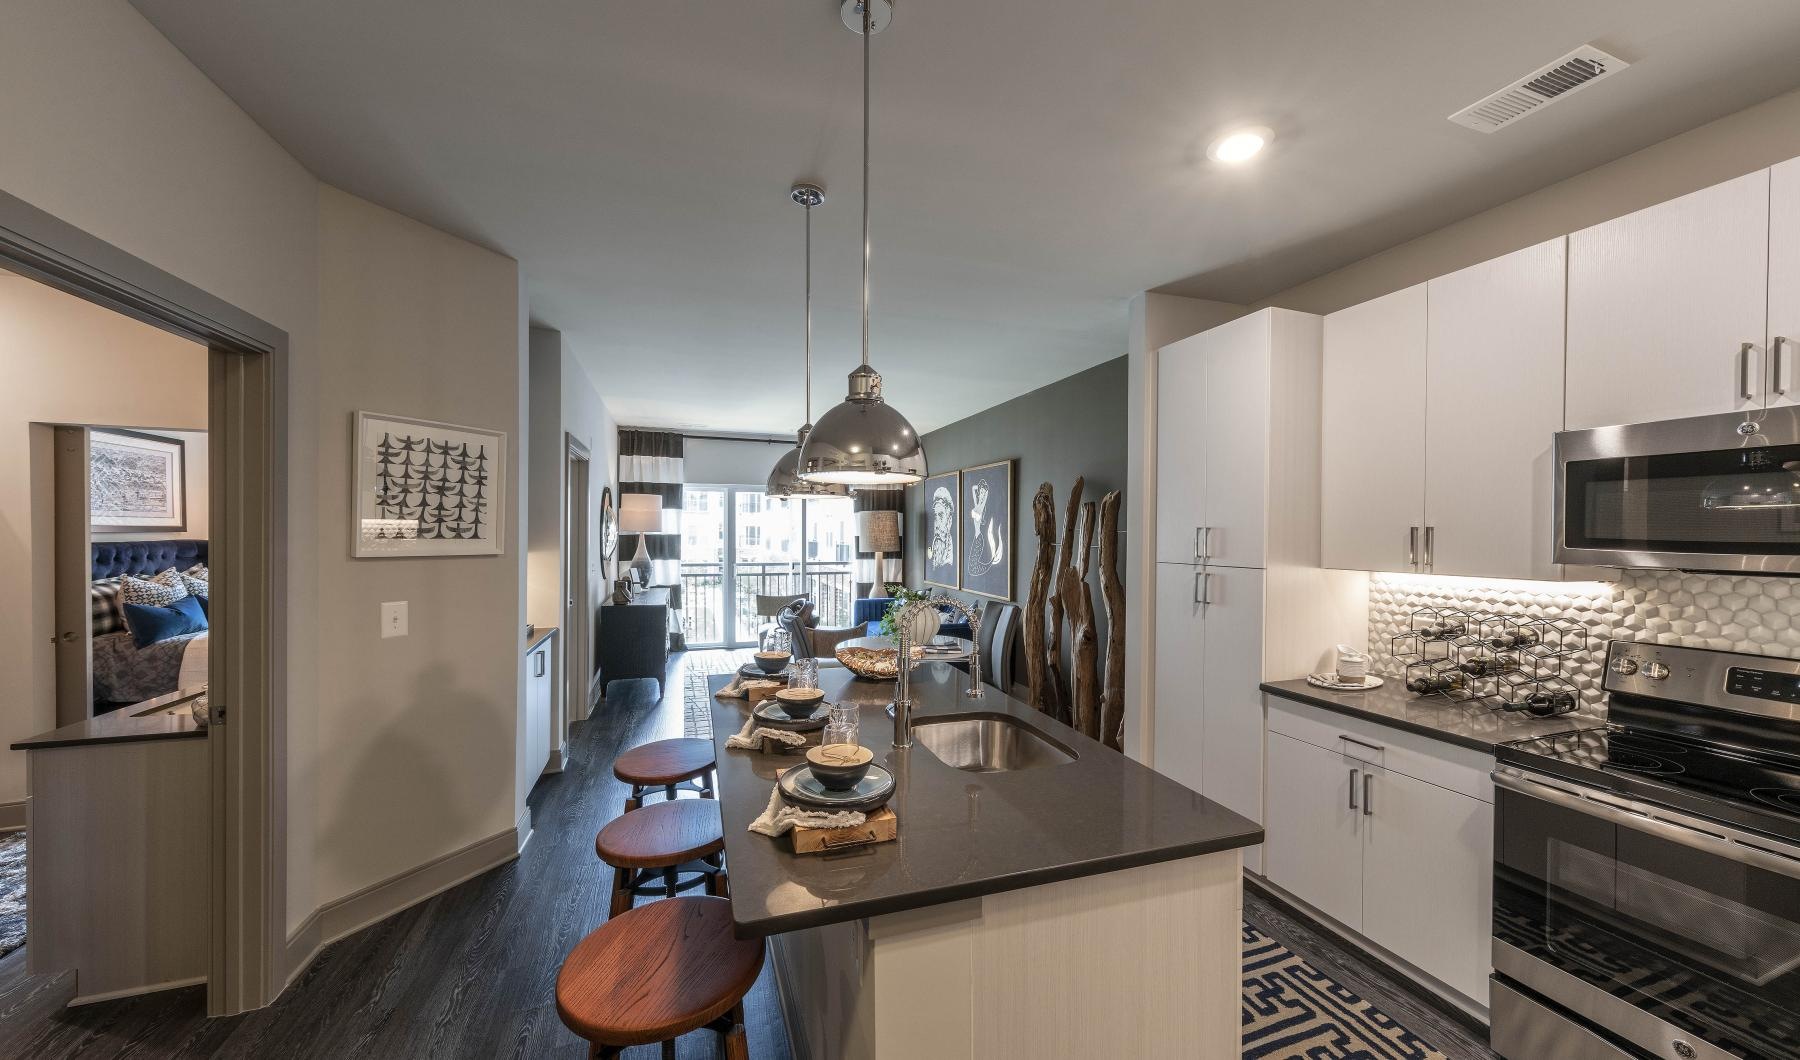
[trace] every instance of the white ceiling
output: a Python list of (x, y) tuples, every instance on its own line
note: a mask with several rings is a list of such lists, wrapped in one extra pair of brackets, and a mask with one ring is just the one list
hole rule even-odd
[[(1516, 0), (1503, 6), (1464, 0), (1036, 0), (898, 0), (894, 26), (875, 38), (873, 361), (888, 379), (888, 397), (924, 431), (1125, 352), (1126, 299), (1145, 288), (1247, 302), (1800, 84), (1800, 5), (1788, 0)], [(623, 423), (788, 432), (799, 422), (801, 216), (786, 190), (797, 177), (825, 183), (829, 201), (815, 214), (817, 410), (838, 400), (857, 353), (860, 49), (830, 0), (546, 0), (448, 4), (438, 0), (133, 0), (159, 29), (321, 179), (517, 258), (527, 274), (533, 322), (562, 329)], [(1586, 41), (1635, 62), (1631, 69), (1493, 136), (1453, 126), (1445, 116)], [(1249, 168), (1225, 171), (1205, 161), (1205, 144), (1222, 127), (1243, 121), (1272, 126), (1274, 147)]]

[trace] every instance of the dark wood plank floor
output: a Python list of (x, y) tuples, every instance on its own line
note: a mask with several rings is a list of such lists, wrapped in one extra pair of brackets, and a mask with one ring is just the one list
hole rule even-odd
[[(26, 976), (22, 950), (0, 962), (0, 1057), (63, 1058), (377, 1058), (584, 1058), (586, 1046), (563, 1027), (554, 1009), (553, 984), (561, 960), (581, 936), (605, 920), (610, 873), (597, 862), (592, 844), (598, 828), (618, 812), (626, 792), (611, 775), (611, 760), (620, 750), (648, 740), (682, 734), (685, 656), (675, 656), (661, 701), (654, 682), (621, 682), (574, 738), (574, 762), (563, 774), (540, 781), (531, 797), (535, 834), (519, 860), (477, 878), (331, 946), (272, 1007), (240, 1016), (207, 1021), (200, 988), (68, 1009), (63, 1007), (74, 992), (72, 977)], [(751, 1055), (758, 1060), (786, 1060), (790, 1057), (770, 971), (766, 969), (747, 1003)], [(684, 1037), (677, 1048), (680, 1060), (718, 1057), (718, 1036), (703, 1032)], [(652, 1045), (626, 1051), (627, 1060), (650, 1060), (660, 1053)]]

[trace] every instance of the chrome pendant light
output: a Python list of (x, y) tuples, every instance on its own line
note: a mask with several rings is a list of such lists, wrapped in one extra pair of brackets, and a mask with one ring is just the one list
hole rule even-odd
[(849, 487), (823, 482), (813, 482), (800, 478), (797, 472), (802, 448), (813, 428), (810, 409), (812, 320), (811, 313), (811, 209), (824, 201), (823, 189), (814, 185), (801, 183), (793, 186), (790, 193), (792, 200), (805, 208), (805, 284), (804, 393), (805, 423), (798, 429), (796, 446), (784, 453), (775, 466), (768, 480), (767, 495), (777, 497), (848, 496)]
[(896, 488), (922, 481), (928, 472), (923, 444), (907, 419), (882, 398), (882, 377), (869, 364), (870, 251), (869, 224), (869, 192), (870, 38), (892, 19), (890, 0), (843, 0), (843, 16), (847, 25), (863, 35), (863, 170), (862, 363), (850, 375), (846, 401), (826, 412), (800, 448), (799, 477), (814, 482), (842, 484), (858, 488)]

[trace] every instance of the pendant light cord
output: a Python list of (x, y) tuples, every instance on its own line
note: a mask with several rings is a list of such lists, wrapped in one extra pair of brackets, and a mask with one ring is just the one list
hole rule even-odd
[(805, 319), (804, 360), (805, 413), (804, 424), (811, 425), (811, 354), (812, 332), (811, 289), (811, 204), (806, 204), (805, 209)]
[(869, 200), (870, 88), (870, 39), (872, 35), (872, 0), (862, 0), (863, 56), (864, 60), (863, 83), (863, 181), (862, 224), (863, 246), (862, 281), (862, 366), (867, 367), (869, 363), (869, 329), (870, 295), (869, 270), (870, 263)]

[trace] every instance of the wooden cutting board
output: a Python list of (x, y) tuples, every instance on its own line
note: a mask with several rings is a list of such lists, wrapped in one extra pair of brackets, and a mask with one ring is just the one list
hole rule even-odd
[(845, 828), (823, 829), (796, 827), (790, 833), (795, 854), (824, 853), (854, 847), (896, 840), (897, 836), (897, 817), (891, 809), (885, 806), (868, 817), (863, 825)]

